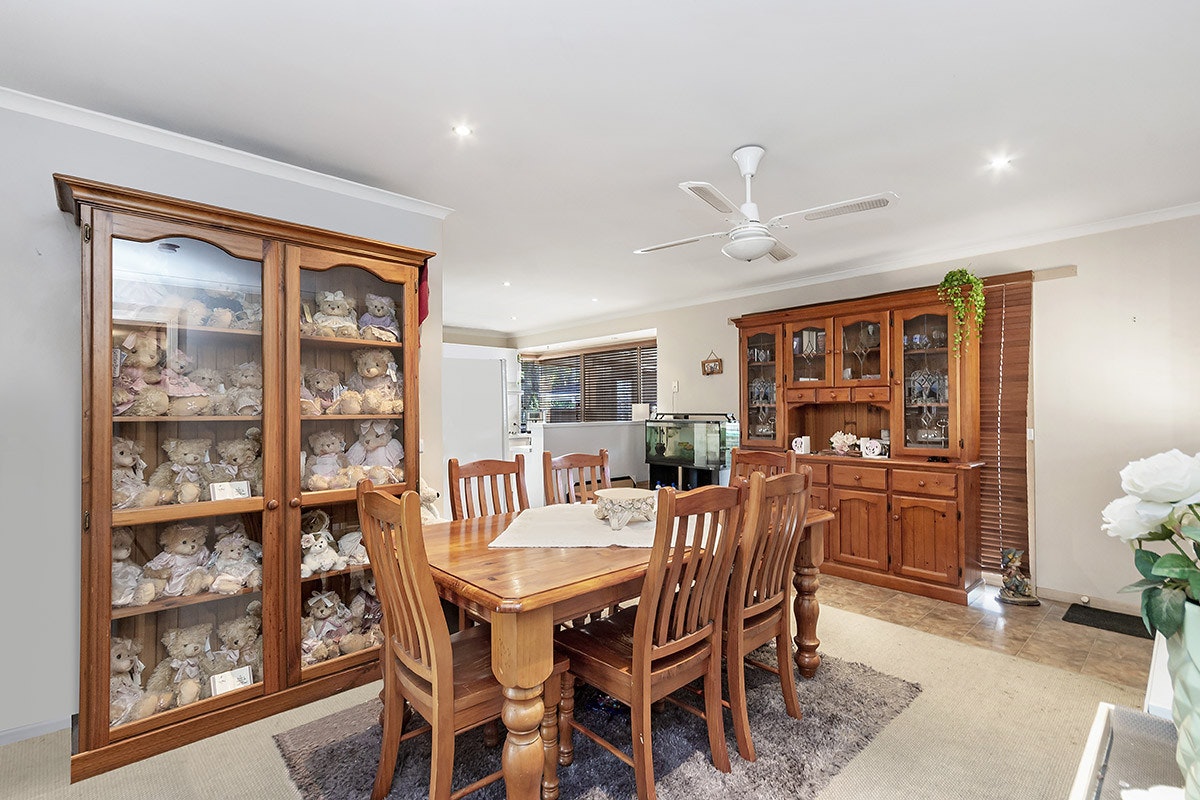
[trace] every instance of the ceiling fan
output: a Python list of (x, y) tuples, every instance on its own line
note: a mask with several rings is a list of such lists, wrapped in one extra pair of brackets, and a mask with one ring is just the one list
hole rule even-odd
[(679, 184), (679, 188), (724, 214), (735, 214), (740, 216), (727, 220), (734, 224), (730, 230), (705, 234), (635, 250), (635, 254), (647, 253), (710, 238), (727, 237), (730, 241), (722, 247), (722, 252), (730, 258), (750, 262), (765, 255), (777, 262), (793, 257), (795, 253), (771, 234), (769, 229), (787, 229), (784, 219), (802, 214), (804, 220), (810, 221), (886, 207), (899, 199), (895, 193), (886, 192), (783, 214), (771, 218), (764, 223), (760, 221), (758, 207), (751, 199), (751, 183), (766, 149), (755, 145), (746, 145), (735, 150), (732, 155), (745, 181), (746, 201), (738, 207), (713, 185), (705, 182), (687, 181)]

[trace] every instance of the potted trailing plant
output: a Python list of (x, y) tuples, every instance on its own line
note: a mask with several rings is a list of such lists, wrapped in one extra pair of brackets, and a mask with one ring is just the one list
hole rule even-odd
[[(1135, 565), (1142, 579), (1125, 587), (1121, 591), (1141, 591), (1141, 616), (1150, 633), (1159, 632), (1167, 639), (1168, 667), (1174, 690), (1172, 717), (1179, 731), (1176, 760), (1184, 776), (1186, 799), (1200, 800), (1200, 616), (1200, 478), (1200, 455), (1189, 456), (1176, 449), (1128, 464), (1120, 473), (1124, 495), (1107, 505), (1102, 514), (1104, 531), (1131, 544)], [(1144, 546), (1151, 541), (1174, 550), (1161, 554)]]
[(969, 329), (966, 324), (969, 314), (973, 315), (976, 326), (976, 335), (981, 337), (985, 313), (985, 298), (982, 280), (966, 268), (949, 271), (937, 287), (938, 297), (952, 308), (956, 324), (954, 335), (953, 347), (955, 358), (960, 356), (962, 343), (967, 336)]

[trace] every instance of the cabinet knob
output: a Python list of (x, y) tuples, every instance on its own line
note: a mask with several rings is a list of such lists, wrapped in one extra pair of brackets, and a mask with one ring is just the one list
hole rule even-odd
[(301, 506), (301, 501), (299, 497), (294, 497), (288, 501), (291, 508), (297, 508)]
[(898, 521), (899, 521), (900, 517), (898, 514), (894, 514), (892, 517), (893, 520)]
[(266, 507), (269, 510), (274, 510), (278, 509), (279, 505), (278, 500), (273, 499), (267, 502)]
[(838, 506), (833, 506), (830, 510), (835, 513), (839, 510)]
[(861, 476), (859, 475), (854, 475), (853, 478), (854, 481), (859, 482), (861, 481)]
[(927, 483), (923, 480), (919, 480), (918, 482), (918, 486), (920, 487), (924, 487)]

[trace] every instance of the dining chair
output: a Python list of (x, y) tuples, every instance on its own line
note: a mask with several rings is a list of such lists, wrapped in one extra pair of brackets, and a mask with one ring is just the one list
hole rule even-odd
[(768, 477), (784, 472), (795, 472), (798, 464), (796, 453), (791, 450), (781, 452), (761, 450), (751, 450), (735, 447), (730, 450), (730, 486), (734, 478), (741, 477), (748, 478), (754, 471), (761, 471)]
[(598, 455), (575, 453), (555, 457), (549, 452), (543, 452), (543, 470), (545, 501), (546, 505), (569, 503), (592, 503), (596, 502), (595, 489), (611, 488), (607, 449), (601, 449)]
[[(399, 498), (375, 489), (369, 479), (358, 483), (357, 496), (360, 523), (383, 610), (384, 645), (380, 653), (384, 684), (381, 755), (371, 798), (380, 800), (390, 793), (400, 742), (424, 732), (425, 728), (404, 733), (405, 701), (429, 723), (433, 733), (429, 797), (433, 800), (455, 800), (502, 777), (499, 771), (455, 792), (451, 788), (456, 734), (500, 717), (503, 705), (502, 688), (491, 671), (491, 626), (481, 624), (450, 635), (430, 570), (420, 520), (419, 494), (408, 490)], [(544, 688), (545, 715), (541, 729), (544, 754), (543, 797), (557, 795), (558, 705), (563, 685), (571, 680), (566, 658), (556, 657), (553, 671)]]
[(452, 520), (458, 520), (525, 510), (529, 508), (525, 476), (524, 455), (517, 453), (513, 461), (486, 459), (460, 464), (456, 458), (448, 461), (448, 478)]
[[(729, 703), (739, 754), (748, 761), (756, 760), (756, 755), (749, 727), (744, 665), (749, 664), (779, 675), (787, 714), (801, 719), (791, 647), (792, 607), (790, 595), (794, 565), (800, 544), (806, 534), (805, 522), (812, 479), (812, 468), (803, 464), (797, 470), (768, 477), (761, 471), (751, 473), (740, 542), (734, 558), (733, 571), (725, 606), (724, 636)], [(748, 654), (774, 638), (777, 668), (748, 658)]]
[(659, 489), (654, 541), (638, 605), (581, 626), (560, 630), (555, 637), (558, 650), (570, 659), (572, 674), (631, 708), (632, 758), (583, 725), (564, 717), (561, 733), (566, 751), (572, 751), (571, 740), (575, 728), (634, 768), (639, 800), (655, 799), (651, 738), (651, 705), (699, 677), (703, 677), (704, 710), (684, 705), (706, 721), (712, 761), (721, 772), (731, 771), (725, 740), (721, 698), (721, 629), (724, 603), (741, 526), (741, 490), (732, 487), (708, 486), (681, 493), (669, 488)]

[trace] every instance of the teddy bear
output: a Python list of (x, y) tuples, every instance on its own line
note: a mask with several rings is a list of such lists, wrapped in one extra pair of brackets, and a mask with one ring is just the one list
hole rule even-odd
[(171, 693), (174, 706), (186, 706), (202, 698), (205, 687), (201, 665), (213, 627), (211, 623), (201, 623), (185, 628), (171, 628), (160, 638), (167, 651), (167, 656), (158, 663), (147, 682), (146, 689), (148, 693)]
[(206, 388), (194, 381), (189, 376), (193, 359), (180, 349), (176, 349), (167, 355), (161, 373), (160, 387), (165, 390), (169, 398), (168, 416), (194, 416), (204, 414), (211, 402)]
[(371, 414), (399, 414), (403, 412), (403, 379), (398, 370), (396, 362), (391, 352), (383, 348), (366, 348), (353, 351), (351, 355), (357, 371), (347, 379), (347, 387), (362, 394), (362, 413)]
[(143, 508), (170, 503), (174, 497), (174, 488), (150, 487), (144, 477), (145, 461), (140, 457), (145, 448), (140, 442), (114, 435), (111, 448), (112, 466), (112, 505), (113, 509)]
[(394, 421), (381, 419), (358, 422), (359, 439), (347, 450), (346, 457), (351, 464), (365, 467), (367, 477), (377, 484), (397, 483), (404, 480), (404, 449), (402, 443), (391, 436), (396, 429)]
[(311, 398), (318, 407), (317, 414), (362, 414), (362, 396), (359, 392), (348, 390), (342, 383), (341, 376), (334, 370), (313, 368), (304, 370), (303, 382)]
[(314, 591), (306, 603), (309, 614), (301, 619), (302, 640), (301, 645), (301, 659), (303, 664), (307, 665), (340, 655), (339, 641), (350, 631), (351, 613), (335, 591)]
[(157, 591), (153, 581), (145, 579), (142, 567), (136, 564), (132, 559), (134, 536), (132, 529), (127, 527), (112, 528), (111, 537), (111, 600), (114, 607), (145, 605), (154, 599)]
[(419, 478), (419, 495), (421, 506), (421, 523), (432, 523), (445, 521), (440, 515), (436, 503), (440, 498), (440, 492), (433, 487), (423, 477)]
[(242, 310), (234, 314), (233, 328), (243, 330), (261, 330), (263, 309), (261, 301), (256, 301), (248, 299), (242, 299)]
[(214, 580), (207, 570), (210, 553), (206, 545), (208, 530), (206, 526), (187, 522), (180, 522), (165, 527), (159, 532), (158, 541), (163, 550), (143, 566), (143, 576), (155, 587), (155, 596), (188, 596), (198, 594), (208, 589)]
[(337, 541), (337, 550), (340, 556), (346, 558), (347, 566), (362, 566), (369, 565), (369, 558), (365, 546), (362, 541), (362, 533), (360, 529), (343, 534)]
[(225, 373), (225, 393), (219, 397), (215, 414), (222, 415), (258, 416), (262, 414), (263, 394), (263, 373), (261, 363), (249, 361), (234, 366)]
[(309, 437), (311, 455), (306, 459), (303, 483), (305, 490), (316, 491), (330, 489), (349, 488), (356, 485), (349, 470), (350, 464), (345, 454), (345, 439), (340, 432), (330, 429), (313, 432)]
[(245, 434), (242, 438), (219, 441), (216, 446), (221, 461), (206, 466), (207, 480), (208, 484), (235, 481), (245, 481), (249, 482), (253, 496), (261, 496), (263, 492), (263, 467), (261, 455), (261, 430), (255, 426), (246, 430)]
[(205, 319), (205, 326), (216, 328), (232, 328), (234, 321), (234, 313), (232, 309), (227, 307), (217, 307), (212, 309)]
[(161, 445), (168, 458), (156, 468), (149, 480), (149, 486), (157, 489), (174, 491), (176, 503), (191, 503), (207, 498), (208, 475), (205, 466), (209, 461), (209, 450), (213, 441), (207, 438), (189, 439), (179, 439), (171, 438)]
[(247, 588), (254, 590), (260, 589), (262, 585), (262, 568), (252, 554), (248, 541), (243, 533), (229, 533), (217, 539), (208, 562), (209, 572), (213, 579), (208, 591), (221, 594), (236, 594)]
[(400, 332), (396, 316), (395, 301), (390, 297), (367, 293), (364, 300), (365, 312), (359, 317), (360, 338), (388, 342), (399, 342)]
[(341, 290), (335, 292), (325, 291), (317, 291), (315, 298), (317, 312), (313, 316), (312, 322), (302, 323), (301, 332), (307, 335), (327, 337), (359, 338), (359, 329), (355, 317), (354, 298), (346, 296)]
[(250, 666), (254, 682), (262, 681), (261, 602), (256, 600), (249, 603), (245, 615), (220, 624), (217, 629), (217, 636), (221, 643), (221, 647), (208, 653), (202, 661), (202, 673), (206, 680), (213, 675), (225, 672), (245, 666)]
[(349, 608), (351, 615), (350, 632), (344, 636), (339, 644), (343, 654), (382, 644), (383, 640), (382, 628), (383, 614), (382, 604), (377, 596), (375, 575), (368, 573), (360, 573), (353, 576), (352, 581), (359, 590), (351, 601)]
[(114, 414), (134, 416), (159, 416), (167, 413), (169, 406), (169, 396), (159, 385), (161, 374), (158, 364), (162, 354), (157, 337), (153, 331), (143, 329), (132, 332), (124, 340), (120, 349), (120, 366), (117, 376), (113, 379), (112, 400)]
[(185, 301), (182, 306), (179, 317), (181, 324), (191, 327), (199, 327), (204, 326), (210, 314), (210, 310), (204, 302), (198, 299), (193, 298)]
[(125, 637), (113, 637), (110, 642), (110, 727), (146, 718), (171, 707), (174, 696), (170, 691), (144, 691), (141, 685), (141, 675), (145, 668), (139, 657), (142, 647), (141, 643)]
[(223, 406), (223, 398), (226, 393), (224, 376), (219, 370), (211, 368), (197, 368), (190, 373), (189, 378), (204, 390), (209, 399), (209, 405), (200, 413), (205, 414), (218, 414)]
[(306, 578), (318, 573), (344, 569), (347, 565), (347, 560), (331, 547), (330, 541), (323, 536), (307, 533), (303, 533), (300, 542), (303, 553), (301, 567), (301, 577)]

